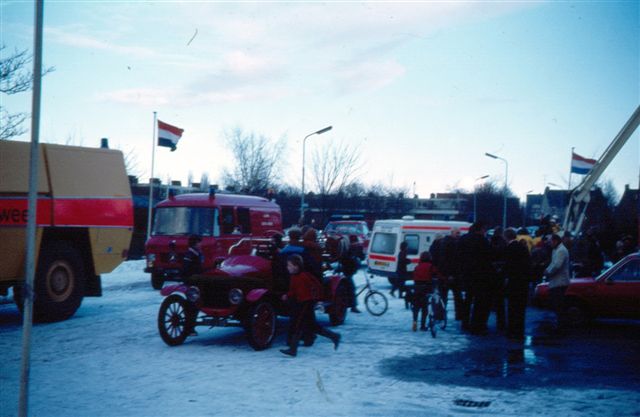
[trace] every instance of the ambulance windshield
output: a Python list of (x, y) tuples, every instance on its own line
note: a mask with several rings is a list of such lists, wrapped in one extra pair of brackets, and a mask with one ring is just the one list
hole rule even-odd
[(392, 233), (375, 233), (372, 241), (371, 246), (370, 253), (388, 254), (393, 255), (395, 250), (397, 239), (397, 235)]

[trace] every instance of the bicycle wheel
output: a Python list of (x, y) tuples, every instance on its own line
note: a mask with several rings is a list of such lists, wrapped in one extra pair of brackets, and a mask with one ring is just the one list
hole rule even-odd
[(443, 330), (445, 330), (447, 325), (447, 313), (446, 306), (442, 300), (440, 300), (440, 306), (442, 309), (442, 319), (440, 322), (440, 328)]
[(365, 304), (367, 311), (371, 314), (375, 316), (381, 316), (387, 311), (388, 307), (388, 302), (384, 294), (374, 290), (368, 293), (365, 298)]
[(437, 334), (437, 330), (436, 326), (435, 319), (433, 304), (431, 301), (428, 306), (427, 328), (428, 328), (433, 338), (435, 338)]

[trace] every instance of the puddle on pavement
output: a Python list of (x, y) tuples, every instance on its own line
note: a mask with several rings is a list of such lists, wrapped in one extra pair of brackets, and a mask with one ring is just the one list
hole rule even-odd
[(640, 389), (640, 358), (637, 354), (639, 344), (637, 339), (621, 340), (586, 340), (582, 338), (561, 339), (549, 337), (530, 337), (522, 344), (509, 343), (498, 337), (472, 339), (472, 345), (465, 349), (449, 353), (433, 355), (429, 354), (406, 357), (387, 358), (380, 363), (381, 373), (403, 380), (450, 385), (462, 385), (486, 388), (517, 389), (541, 387), (550, 388), (558, 387), (569, 388), (613, 388)]

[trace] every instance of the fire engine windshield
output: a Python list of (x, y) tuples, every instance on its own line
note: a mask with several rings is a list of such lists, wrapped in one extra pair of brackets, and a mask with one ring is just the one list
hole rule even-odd
[(188, 207), (162, 207), (157, 210), (155, 217), (152, 235), (156, 236), (181, 235), (219, 236), (219, 228), (217, 220), (218, 212), (216, 208)]
[(374, 253), (385, 254), (393, 255), (395, 250), (397, 239), (397, 235), (392, 233), (375, 233), (370, 248), (370, 252)]

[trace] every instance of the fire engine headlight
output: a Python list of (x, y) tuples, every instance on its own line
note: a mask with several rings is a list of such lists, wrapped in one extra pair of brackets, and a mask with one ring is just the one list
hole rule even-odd
[(188, 300), (194, 303), (196, 303), (200, 298), (200, 292), (198, 288), (196, 287), (189, 287), (186, 292), (185, 294)]
[(243, 301), (243, 292), (241, 289), (235, 288), (230, 290), (228, 297), (230, 303), (234, 305), (238, 305), (239, 304)]
[(154, 265), (156, 259), (156, 255), (152, 253), (147, 255), (147, 267), (152, 268)]

